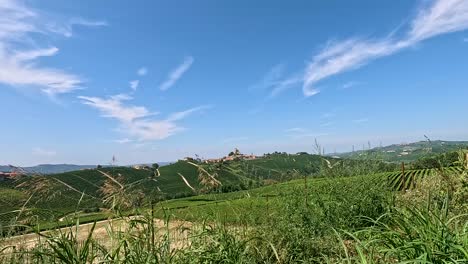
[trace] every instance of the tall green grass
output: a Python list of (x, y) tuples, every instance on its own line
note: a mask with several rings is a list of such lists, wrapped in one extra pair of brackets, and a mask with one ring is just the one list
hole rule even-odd
[[(44, 233), (36, 232), (40, 238), (35, 245), (23, 245), (8, 237), (0, 242), (0, 263), (231, 263), (468, 263), (468, 217), (466, 207), (468, 191), (466, 167), (461, 171), (441, 171), (435, 175), (421, 178), (412, 189), (396, 191), (381, 174), (353, 177), (331, 177), (325, 179), (297, 181), (287, 184), (268, 186), (249, 194), (245, 191), (236, 195), (237, 200), (221, 204), (207, 199), (217, 194), (207, 194), (194, 199), (205, 206), (190, 206), (190, 200), (181, 200), (185, 205), (184, 212), (193, 211), (191, 222), (181, 221), (184, 216), (175, 209), (168, 210), (166, 202), (158, 202), (157, 196), (143, 200), (149, 202), (133, 210), (130, 217), (127, 210), (135, 204), (133, 200), (138, 198), (133, 191), (132, 186), (122, 183), (118, 177), (109, 180), (102, 191), (109, 207), (110, 218), (105, 235), (96, 231), (99, 224), (92, 224), (86, 236), (79, 234), (79, 217), (74, 226)], [(226, 194), (218, 194), (223, 200), (230, 196)], [(251, 206), (253, 201), (258, 202), (255, 208)]]

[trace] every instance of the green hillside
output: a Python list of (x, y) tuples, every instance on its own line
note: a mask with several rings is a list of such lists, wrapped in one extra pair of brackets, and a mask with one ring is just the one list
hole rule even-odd
[[(165, 200), (195, 195), (199, 193), (203, 186), (200, 186), (198, 167), (186, 161), (181, 161), (159, 168), (160, 176), (154, 177), (150, 169), (136, 169), (128, 167), (117, 167), (93, 169), (88, 169), (44, 176), (29, 176), (13, 181), (5, 181), (0, 183), (0, 195), (2, 205), (0, 211), (0, 224), (6, 225), (13, 219), (18, 220), (25, 219), (25, 224), (31, 216), (38, 217), (33, 220), (48, 221), (60, 218), (72, 212), (78, 211), (91, 213), (101, 211), (104, 206), (103, 201), (106, 197), (106, 190), (120, 191), (119, 184), (123, 185), (127, 196), (132, 200), (132, 206), (137, 207), (149, 199)], [(283, 153), (275, 153), (253, 160), (241, 160), (210, 164), (198, 162), (198, 166), (215, 175), (222, 185), (213, 192), (226, 192), (242, 190), (293, 179), (307, 175), (315, 175), (319, 173), (322, 160), (320, 156), (306, 154), (298, 155), (291, 155)], [(21, 212), (15, 211), (23, 207), (27, 209)], [(187, 185), (183, 178), (187, 181)]]
[[(466, 224), (461, 217), (465, 217), (466, 200), (466, 156), (460, 151), (460, 163), (465, 165), (442, 168), (417, 170), (411, 169), (389, 172), (385, 170), (396, 166), (382, 167), (379, 173), (369, 173), (368, 167), (398, 164), (363, 160), (330, 159), (307, 154), (295, 155), (277, 153), (253, 160), (241, 160), (210, 164), (182, 161), (160, 168), (160, 176), (152, 178), (149, 168), (139, 170), (123, 167), (95, 169), (23, 180), (18, 188), (8, 182), (2, 182), (2, 197), (5, 202), (16, 202), (27, 199), (26, 182), (40, 187), (43, 180), (57, 183), (47, 185), (46, 195), (50, 195), (53, 199), (39, 201), (22, 217), (18, 218), (18, 222), (31, 226), (38, 222), (25, 222), (28, 216), (35, 215), (43, 220), (34, 226), (41, 230), (111, 219), (99, 223), (122, 222), (133, 228), (126, 232), (118, 231), (113, 239), (122, 239), (124, 233), (130, 234), (128, 246), (134, 245), (136, 240), (144, 244), (150, 241), (156, 218), (164, 221), (165, 228), (177, 231), (165, 233), (163, 227), (157, 226), (155, 230), (163, 230), (161, 243), (166, 243), (165, 238), (180, 239), (177, 234), (187, 232), (191, 248), (198, 252), (208, 243), (218, 246), (201, 253), (203, 260), (207, 254), (238, 250), (239, 240), (255, 247), (260, 247), (272, 257), (282, 253), (286, 264), (289, 259), (315, 259), (314, 263), (326, 263), (323, 258), (324, 254), (333, 254), (339, 258), (343, 257), (340, 249), (348, 243), (350, 249), (364, 240), (367, 252), (381, 246), (374, 241), (382, 241), (379, 258), (388, 252), (386, 246), (396, 241), (407, 241), (412, 245), (427, 237), (427, 232), (415, 232), (414, 225), (422, 225), (427, 229), (427, 223), (438, 223), (456, 221), (455, 226)], [(105, 197), (103, 190), (113, 181), (119, 181), (114, 185), (125, 185), (122, 191), (130, 191), (134, 197), (140, 191), (150, 197), (159, 188), (158, 195), (180, 194), (193, 196), (173, 199), (167, 196), (153, 204), (139, 204), (125, 210), (102, 210), (98, 212), (85, 212), (85, 206), (100, 206)], [(198, 166), (216, 175), (224, 186), (245, 185), (245, 181), (256, 183), (278, 181), (277, 183), (231, 192), (221, 189), (206, 193), (199, 193)], [(438, 204), (446, 202), (449, 197), (442, 189), (456, 187), (456, 193), (450, 190), (455, 207), (447, 208), (441, 216), (415, 209), (414, 205), (434, 209), (438, 213)], [(464, 230), (450, 230), (448, 226), (435, 226), (429, 230), (439, 230), (451, 238), (464, 235), (453, 242), (455, 249), (464, 248), (466, 238)], [(392, 222), (386, 217), (401, 212), (415, 212), (416, 219), (409, 215)], [(381, 231), (381, 226), (390, 230), (381, 237), (368, 237), (368, 232)], [(23, 227), (12, 234), (4, 229), (3, 236), (17, 235), (17, 231), (29, 232), (30, 228)], [(116, 195), (129, 200), (135, 200), (123, 192)], [(460, 215), (453, 217), (447, 215), (448, 209)], [(245, 263), (270, 263), (251, 259)], [(442, 241), (430, 235), (429, 242)], [(60, 239), (46, 237), (48, 243)], [(393, 257), (381, 263), (393, 263)], [(72, 245), (78, 242), (67, 237)], [(403, 228), (393, 223), (405, 223)], [(349, 170), (354, 170), (356, 174), (345, 173)], [(98, 237), (101, 232), (96, 231), (93, 236)], [(104, 241), (102, 235), (95, 241)], [(269, 252), (277, 248), (286, 250)], [(64, 217), (65, 213), (78, 212)], [(42, 188), (36, 188), (38, 196)], [(194, 192), (188, 185), (197, 188)], [(181, 179), (183, 175), (188, 184)], [(218, 264), (223, 261), (211, 261)], [(178, 253), (185, 257), (186, 253)], [(256, 257), (263, 256), (252, 253)], [(79, 198), (81, 202), (77, 208)], [(246, 252), (242, 246), (241, 251)]]
[[(299, 179), (253, 189), (236, 192), (220, 194), (208, 194), (166, 201), (158, 205), (165, 210), (158, 212), (160, 218), (165, 214), (170, 214), (173, 218), (190, 221), (211, 220), (222, 219), (227, 222), (238, 224), (242, 223), (257, 224), (268, 222), (270, 217), (276, 214), (283, 214), (286, 207), (292, 208), (302, 205), (305, 201), (324, 210), (330, 210), (332, 207), (343, 215), (359, 214), (355, 210), (362, 210), (367, 205), (375, 202), (376, 196), (383, 195), (376, 192), (372, 195), (360, 195), (375, 186), (383, 187), (388, 178), (386, 174), (369, 175), (338, 178), (312, 178), (306, 181)], [(351, 221), (344, 216), (343, 219), (334, 219), (333, 221)], [(326, 217), (322, 215), (322, 210), (319, 214), (314, 215), (314, 217)]]
[(379, 159), (391, 162), (411, 162), (422, 158), (434, 156), (438, 154), (456, 151), (468, 147), (468, 141), (448, 141), (436, 140), (434, 141), (422, 141), (405, 144), (397, 144), (381, 147), (373, 148), (369, 150), (359, 150), (351, 152), (337, 154), (335, 155), (342, 158), (357, 159), (368, 159), (370, 158)]
[[(421, 169), (419, 170), (413, 170), (385, 172), (367, 175), (361, 175), (349, 177), (331, 178), (326, 177), (316, 178), (312, 178), (306, 181), (302, 179), (298, 179), (276, 184), (243, 191), (219, 194), (208, 194), (165, 201), (159, 205), (176, 218), (191, 221), (195, 221), (209, 217), (223, 217), (225, 221), (234, 222), (241, 222), (247, 219), (246, 214), (250, 216), (249, 221), (259, 221), (263, 216), (263, 212), (268, 208), (272, 209), (271, 213), (278, 210), (288, 202), (286, 198), (298, 192), (306, 192), (310, 199), (319, 199), (325, 201), (328, 199), (327, 194), (346, 196), (348, 200), (352, 198), (346, 192), (357, 193), (361, 187), (364, 193), (371, 184), (381, 184), (394, 190), (402, 187), (402, 183), (406, 189), (412, 189), (411, 185), (422, 178), (440, 175), (441, 171), (437, 169)], [(463, 173), (463, 167), (449, 167), (443, 169), (444, 173), (452, 175), (458, 175)], [(331, 197), (335, 200), (339, 197)], [(354, 203), (360, 203), (356, 199)]]

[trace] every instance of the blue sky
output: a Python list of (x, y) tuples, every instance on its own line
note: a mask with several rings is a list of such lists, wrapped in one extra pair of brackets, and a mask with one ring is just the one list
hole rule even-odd
[(38, 0), (30, 1), (0, 0), (0, 111), (1, 115), (0, 164), (30, 165), (47, 163), (107, 164), (114, 154), (120, 164), (175, 160), (187, 156), (215, 157), (223, 155), (235, 147), (246, 153), (313, 151), (315, 137), (328, 151), (350, 151), (353, 144), (358, 148), (370, 141), (373, 146), (420, 140), (426, 135), (433, 139), (468, 140), (468, 123), (466, 119), (468, 90), (468, 2), (460, 0), (380, 1), (236, 1), (111, 1), (80, 1)]

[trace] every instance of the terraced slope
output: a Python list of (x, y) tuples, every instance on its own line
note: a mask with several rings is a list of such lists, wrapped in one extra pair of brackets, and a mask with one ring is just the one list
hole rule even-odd
[[(105, 183), (110, 181), (110, 176), (142, 197), (147, 197), (157, 195), (157, 199), (169, 199), (196, 195), (201, 188), (198, 178), (198, 168), (186, 161), (180, 161), (159, 168), (160, 176), (151, 179), (152, 172), (144, 169), (139, 170), (127, 167), (88, 169), (44, 176), (27, 177), (14, 182), (0, 182), (0, 201), (2, 205), (0, 209), (0, 225), (7, 225), (11, 222), (49, 221), (77, 211), (86, 212), (95, 212), (100, 211), (103, 205)], [(262, 186), (267, 182), (279, 182), (317, 173), (321, 162), (320, 157), (306, 154), (302, 155), (273, 154), (255, 160), (226, 162), (217, 164), (199, 164), (204, 168), (216, 173), (223, 186), (218, 191), (227, 192)]]

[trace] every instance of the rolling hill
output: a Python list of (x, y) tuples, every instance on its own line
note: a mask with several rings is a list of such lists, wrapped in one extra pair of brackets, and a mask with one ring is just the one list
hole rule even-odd
[[(87, 169), (92, 169), (97, 167), (97, 165), (86, 165), (64, 164), (38, 164), (40, 165), (25, 167), (21, 167), (23, 171), (33, 174), (54, 174), (80, 170)], [(0, 172), (11, 172), (12, 170), (11, 166), (4, 165), (0, 165)], [(161, 166), (170, 164), (173, 162), (158, 162)], [(146, 163), (141, 165), (147, 165)], [(105, 167), (110, 165), (104, 165)]]
[[(97, 166), (95, 165), (84, 165), (64, 164), (39, 164), (39, 165), (27, 167), (22, 167), (20, 168), (26, 172), (40, 174), (47, 174), (62, 173), (70, 171), (74, 171), (78, 170), (94, 168)], [(0, 171), (5, 172), (10, 172), (13, 170), (12, 167), (5, 165), (0, 165)]]
[[(109, 192), (126, 192), (121, 194), (134, 203), (143, 203), (145, 199), (153, 199), (164, 200), (195, 195), (199, 193), (202, 187), (199, 182), (199, 173), (198, 168), (189, 162), (183, 160), (159, 168), (160, 176), (152, 177), (152, 172), (147, 169), (137, 169), (129, 167), (110, 167), (86, 169), (42, 176), (26, 176), (14, 181), (6, 180), (0, 183), (0, 224), (4, 225), (21, 214), (20, 219), (26, 219), (33, 216), (42, 221), (48, 221), (59, 218), (74, 211), (93, 212), (100, 211), (104, 206), (103, 202)], [(284, 153), (275, 153), (253, 160), (245, 160), (231, 161), (213, 164), (199, 163), (199, 166), (213, 174), (216, 173), (218, 179), (222, 184), (216, 192), (227, 192), (252, 188), (275, 182), (281, 182), (308, 175), (313, 175), (319, 172), (322, 160), (320, 156), (306, 154), (298, 155), (292, 155)], [(28, 209), (23, 212), (14, 211), (23, 207)], [(131, 206), (139, 206), (139, 204), (131, 204)]]
[(337, 154), (335, 155), (342, 158), (357, 159), (368, 159), (370, 158), (379, 159), (391, 162), (410, 162), (421, 158), (428, 157), (443, 153), (454, 151), (468, 147), (468, 141), (448, 141), (436, 140), (434, 141), (422, 141), (405, 144), (395, 144), (387, 146), (373, 148), (369, 150), (362, 150), (351, 152)]

